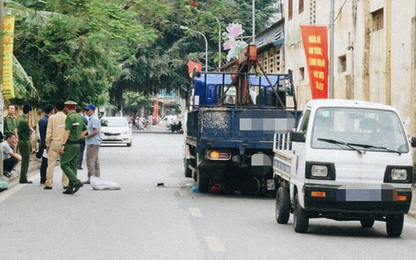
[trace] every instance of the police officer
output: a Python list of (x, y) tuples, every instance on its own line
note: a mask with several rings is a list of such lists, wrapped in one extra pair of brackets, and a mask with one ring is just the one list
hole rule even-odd
[(81, 136), (86, 134), (87, 128), (81, 117), (76, 113), (76, 108), (77, 104), (73, 101), (65, 101), (65, 109), (67, 113), (67, 117), (65, 123), (65, 130), (66, 130), (59, 153), (60, 154), (61, 168), (69, 180), (69, 184), (67, 188), (63, 193), (66, 194), (73, 194), (77, 192), (84, 184), (77, 178), (77, 162), (79, 157), (80, 147), (79, 141)]
[(17, 129), (19, 139), (19, 143), (18, 143), (21, 156), (22, 156), (20, 178), (19, 182), (23, 184), (31, 184), (32, 182), (27, 179), (27, 175), (30, 159), (30, 141), (31, 135), (34, 131), (34, 129), (30, 127), (29, 122), (30, 117), (32, 112), (32, 107), (26, 103), (23, 107), (23, 115), (18, 119), (17, 124)]

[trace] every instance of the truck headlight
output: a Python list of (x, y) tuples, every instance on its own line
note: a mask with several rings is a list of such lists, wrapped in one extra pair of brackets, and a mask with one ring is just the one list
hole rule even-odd
[(387, 166), (385, 172), (384, 182), (387, 183), (412, 183), (412, 177), (413, 167), (411, 166)]
[(312, 165), (311, 174), (311, 176), (318, 177), (327, 177), (328, 175), (328, 167), (324, 165)]
[(319, 162), (315, 162), (307, 161), (306, 164), (305, 174), (305, 178), (310, 179), (318, 179), (331, 180), (335, 180), (336, 173), (335, 169), (335, 165), (333, 163)]

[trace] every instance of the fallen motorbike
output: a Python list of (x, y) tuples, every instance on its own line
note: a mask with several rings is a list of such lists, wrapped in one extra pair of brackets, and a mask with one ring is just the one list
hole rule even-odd
[(182, 127), (182, 123), (180, 121), (177, 123), (173, 123), (175, 124), (168, 125), (168, 131), (169, 129), (172, 133), (176, 131), (176, 132), (180, 132), (183, 131)]

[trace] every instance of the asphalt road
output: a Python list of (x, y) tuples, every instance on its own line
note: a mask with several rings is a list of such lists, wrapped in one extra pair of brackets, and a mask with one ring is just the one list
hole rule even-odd
[[(393, 239), (387, 237), (384, 223), (378, 221), (372, 229), (362, 229), (359, 222), (339, 222), (323, 219), (311, 219), (308, 234), (298, 234), (293, 231), (292, 216), (287, 225), (277, 225), (274, 215), (274, 199), (251, 197), (192, 193), (193, 180), (183, 177), (182, 147), (183, 137), (179, 134), (168, 134), (134, 133), (132, 147), (105, 146), (100, 152), (102, 178), (120, 183), (121, 191), (95, 191), (87, 184), (75, 195), (64, 195), (60, 184), (61, 170), (56, 167), (53, 190), (43, 190), (36, 175), (32, 178), (35, 183), (31, 185), (18, 185), (0, 194), (0, 232), (1, 242), (0, 259), (158, 259), (375, 259), (415, 259), (416, 221), (407, 217), (401, 238)], [(79, 178), (85, 181), (87, 170), (78, 171)], [(157, 183), (165, 183), (158, 187)]]

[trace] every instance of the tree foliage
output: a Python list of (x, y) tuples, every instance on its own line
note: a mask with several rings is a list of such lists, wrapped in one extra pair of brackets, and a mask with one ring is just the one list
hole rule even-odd
[[(84, 104), (92, 102), (101, 105), (111, 100), (121, 100), (125, 91), (134, 91), (152, 95), (161, 89), (173, 89), (188, 81), (186, 63), (190, 60), (205, 62), (205, 40), (196, 31), (203, 33), (208, 39), (209, 70), (216, 70), (218, 58), (224, 59), (227, 53), (218, 54), (218, 18), (222, 33), (230, 22), (242, 23), (247, 35), (251, 35), (251, 0), (197, 0), (198, 7), (190, 6), (187, 0), (15, 0), (6, 0), (6, 10), (17, 16), (14, 54), (28, 76), (21, 79), (31, 79), (39, 97), (26, 95), (23, 101), (42, 102), (53, 102), (59, 99), (70, 99)], [(273, 0), (256, 0), (256, 31), (263, 29), (271, 12), (270, 6)], [(181, 30), (181, 26), (186, 26), (191, 29), (186, 32)]]
[(85, 1), (79, 0), (55, 1), (49, 2), (42, 6), (43, 10), (61, 14), (52, 17), (42, 25), (23, 23), (16, 24), (16, 30), (25, 32), (25, 35), (16, 35), (15, 45), (24, 47), (15, 49), (15, 55), (32, 79), (42, 100), (51, 102), (61, 99), (69, 99), (85, 104), (91, 102), (101, 105), (108, 101), (102, 93), (107, 93), (111, 85), (117, 78), (121, 70), (119, 60), (134, 54), (139, 43), (150, 42), (157, 38), (154, 30), (142, 24), (137, 18), (137, 14), (114, 2), (95, 0)]

